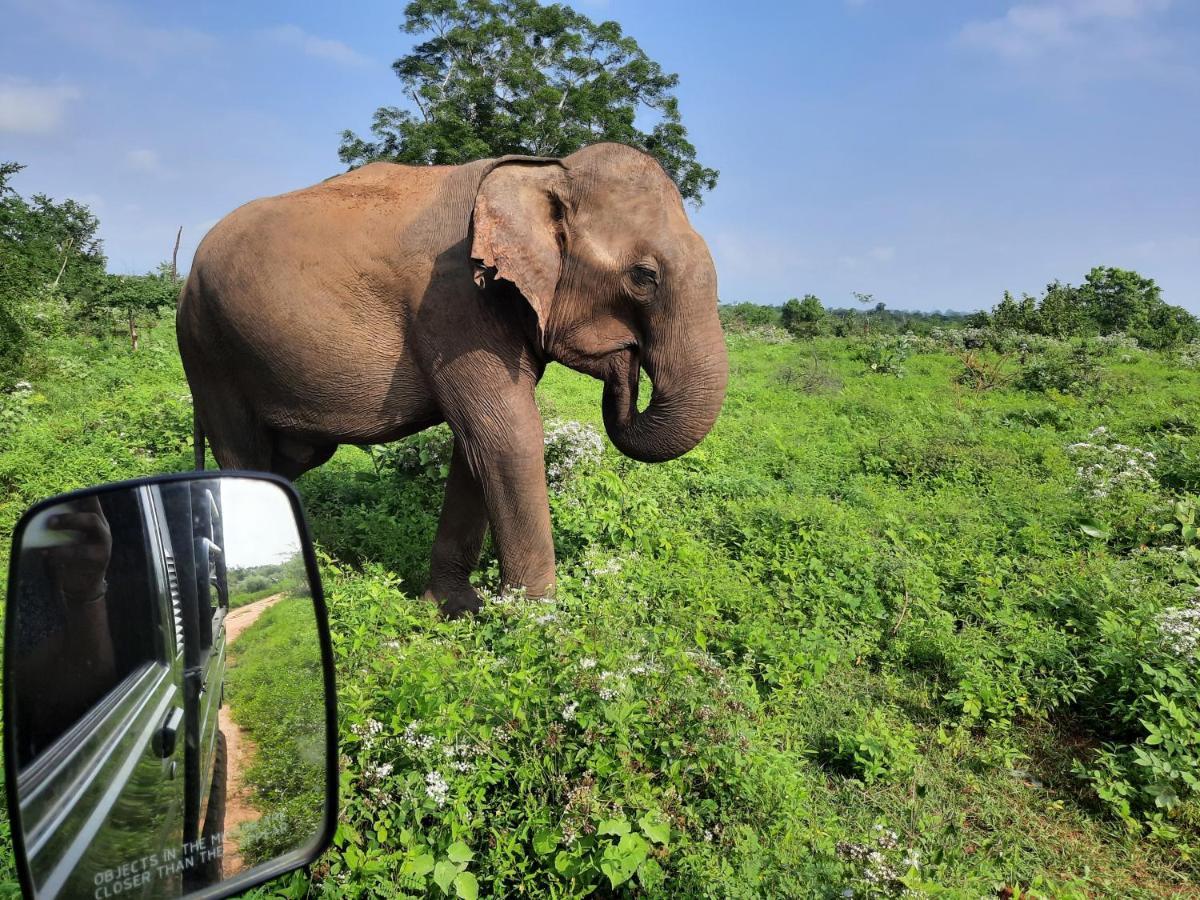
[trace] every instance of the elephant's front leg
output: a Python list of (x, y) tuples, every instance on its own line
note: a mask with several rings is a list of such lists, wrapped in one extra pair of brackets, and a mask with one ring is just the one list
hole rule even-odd
[(476, 400), (447, 415), (473, 479), (479, 486), (499, 561), (503, 587), (523, 588), (531, 598), (552, 595), (555, 587), (555, 561), (544, 462), (544, 435), (540, 416), (534, 401), (532, 383), (526, 391), (512, 390), (497, 398), (494, 382), (475, 391), (459, 394)]
[(455, 439), (441, 515), (431, 557), (430, 576), (424, 598), (438, 601), (444, 614), (451, 617), (479, 610), (480, 600), (470, 582), (470, 575), (477, 565), (488, 522), (488, 515), (481, 487), (471, 472), (460, 441)]

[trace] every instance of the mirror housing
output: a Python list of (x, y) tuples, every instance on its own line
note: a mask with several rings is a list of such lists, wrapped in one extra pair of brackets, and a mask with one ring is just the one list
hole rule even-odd
[[(14, 529), (5, 620), (3, 707), (5, 780), (16, 867), (26, 897), (228, 897), (309, 864), (331, 844), (337, 818), (338, 754), (333, 655), (319, 574), (299, 496), (285, 478), (261, 473), (196, 471), (98, 486), (45, 500), (27, 510)], [(271, 768), (287, 770), (282, 785)], [(274, 753), (276, 766), (258, 766)]]

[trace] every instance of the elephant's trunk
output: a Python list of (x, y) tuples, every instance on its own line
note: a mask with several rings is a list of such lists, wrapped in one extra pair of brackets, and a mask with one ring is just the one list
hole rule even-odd
[[(603, 399), (603, 414), (606, 430), (614, 445), (625, 455), (642, 462), (661, 462), (682, 456), (698, 444), (708, 433), (720, 412), (724, 397), (728, 374), (727, 353), (723, 335), (718, 324), (714, 336), (677, 345), (668, 352), (648, 352), (642, 357), (636, 349), (622, 354), (623, 361), (606, 381)], [(643, 367), (654, 386), (651, 401), (643, 412), (637, 411), (639, 376)]]

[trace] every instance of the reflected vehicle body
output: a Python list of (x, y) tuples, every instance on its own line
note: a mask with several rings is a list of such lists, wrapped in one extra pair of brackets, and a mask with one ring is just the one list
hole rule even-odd
[[(98, 496), (95, 511), (109, 527), (112, 547), (105, 596), (89, 602), (106, 605), (106, 640), (111, 641), (113, 666), (63, 673), (83, 655), (70, 643), (75, 613), (56, 609), (54, 584), (39, 568), (39, 546), (25, 547), (17, 561), (22, 598), (14, 611), (16, 684), (12, 696), (16, 736), (17, 784), (28, 869), (39, 896), (146, 897), (175, 896), (220, 880), (225, 785), (218, 720), (226, 663), (224, 619), (228, 609), (218, 482), (196, 482), (144, 486)], [(45, 687), (49, 673), (38, 669), (49, 664), (59, 675), (91, 683), (83, 697), (64, 702)], [(69, 503), (44, 511), (47, 518), (75, 511)]]
[[(14, 530), (4, 634), (4, 740), (6, 787), (15, 861), (25, 896), (40, 898), (224, 898), (311, 863), (331, 842), (337, 815), (337, 722), (331, 642), (316, 562), (298, 495), (287, 481), (262, 473), (198, 472), (167, 475), (84, 490), (43, 501), (26, 512)], [(229, 753), (228, 736), (241, 751)]]

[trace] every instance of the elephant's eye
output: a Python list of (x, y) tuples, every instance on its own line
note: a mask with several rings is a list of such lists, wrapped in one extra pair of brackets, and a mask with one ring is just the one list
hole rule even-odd
[(642, 288), (650, 288), (656, 286), (658, 282), (658, 273), (653, 269), (644, 265), (639, 264), (632, 267), (631, 273), (631, 277), (635, 285)]

